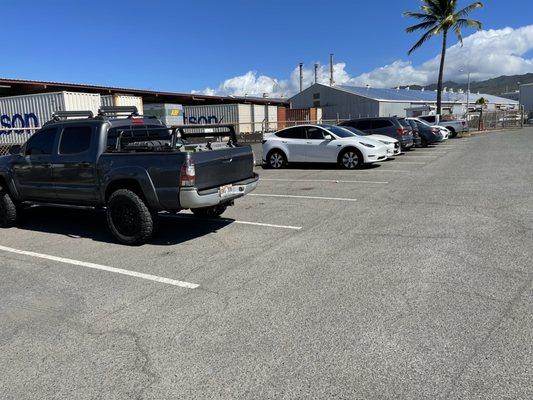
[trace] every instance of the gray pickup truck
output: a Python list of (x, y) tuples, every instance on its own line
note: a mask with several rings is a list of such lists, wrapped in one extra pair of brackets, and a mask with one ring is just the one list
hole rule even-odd
[[(138, 116), (135, 107), (103, 107), (95, 117), (91, 112), (59, 112), (23, 145), (11, 146), (9, 156), (0, 157), (0, 227), (13, 226), (23, 205), (29, 203), (48, 203), (105, 208), (109, 228), (119, 242), (132, 245), (143, 244), (152, 237), (157, 213), (161, 211), (176, 212), (189, 208), (196, 216), (211, 218), (220, 216), (233, 201), (255, 189), (259, 179), (254, 170), (254, 159), (251, 147), (239, 145), (232, 125), (226, 125), (168, 128), (155, 118)], [(120, 117), (119, 113), (127, 113), (126, 117)]]

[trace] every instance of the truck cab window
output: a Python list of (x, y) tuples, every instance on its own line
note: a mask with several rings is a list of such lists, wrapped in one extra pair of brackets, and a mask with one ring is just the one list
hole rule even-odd
[(64, 129), (61, 137), (59, 154), (77, 154), (85, 152), (90, 149), (93, 129), (89, 126), (72, 126)]
[(38, 132), (29, 139), (25, 147), (25, 155), (47, 155), (52, 154), (55, 138), (57, 131), (56, 129), (45, 129)]

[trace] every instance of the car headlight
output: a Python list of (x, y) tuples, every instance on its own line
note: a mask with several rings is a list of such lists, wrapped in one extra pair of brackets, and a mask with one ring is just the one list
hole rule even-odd
[(374, 148), (375, 146), (371, 144), (360, 142), (359, 142), (360, 144), (366, 147), (370, 148)]
[(386, 145), (389, 145), (394, 143), (386, 141), (382, 141), (380, 142)]

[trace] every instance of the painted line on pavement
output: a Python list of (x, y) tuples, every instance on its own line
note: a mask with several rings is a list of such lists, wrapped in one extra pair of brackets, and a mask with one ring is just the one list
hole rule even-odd
[(112, 267), (86, 262), (60, 257), (44, 254), (16, 249), (4, 246), (0, 246), (0, 250), (7, 252), (54, 261), (61, 263), (68, 264), (115, 273), (152, 281), (191, 289), (195, 289), (200, 286), (197, 284), (181, 281), (144, 273), (118, 268)]
[(376, 181), (354, 180), (346, 180), (324, 179), (292, 179), (272, 178), (260, 178), (260, 181), (270, 181), (293, 182), (316, 182), (339, 183), (356, 183), (383, 184), (387, 184), (390, 182), (382, 181)]
[(294, 230), (300, 230), (303, 228), (300, 226), (280, 225), (276, 224), (264, 223), (247, 221), (235, 220), (227, 218), (197, 218), (192, 214), (174, 214), (176, 215), (168, 214), (161, 214), (160, 216), (172, 218), (186, 219), (198, 221), (223, 222), (229, 222), (237, 224), (246, 225), (266, 227)]
[(291, 195), (269, 194), (265, 194), (251, 193), (247, 196), (264, 197), (287, 198), (307, 199), (318, 200), (324, 200), (341, 201), (354, 202), (358, 200), (351, 198), (343, 198), (327, 197), (313, 196)]
[(398, 160), (397, 163), (400, 164), (415, 164), (424, 165), (428, 163), (425, 162), (416, 162), (406, 161), (402, 161)]

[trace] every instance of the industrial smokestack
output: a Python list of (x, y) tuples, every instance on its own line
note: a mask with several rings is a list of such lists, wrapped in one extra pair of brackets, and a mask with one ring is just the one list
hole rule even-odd
[(318, 69), (319, 65), (320, 64), (316, 63), (314, 65), (314, 82), (315, 84), (318, 83)]
[(304, 91), (303, 90), (303, 63), (299, 63), (299, 80), (300, 92)]
[(333, 72), (333, 53), (331, 53), (330, 56), (330, 86), (332, 86), (334, 85)]

